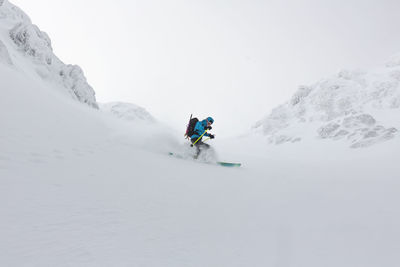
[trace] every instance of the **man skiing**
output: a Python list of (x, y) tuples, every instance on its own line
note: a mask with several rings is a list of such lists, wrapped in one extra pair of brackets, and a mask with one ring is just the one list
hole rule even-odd
[(209, 117), (205, 119), (196, 123), (194, 130), (194, 134), (190, 137), (192, 145), (193, 147), (193, 144), (196, 148), (196, 152), (195, 159), (196, 157), (196, 160), (200, 153), (200, 149), (209, 149), (210, 145), (203, 142), (202, 141), (202, 137), (205, 136), (209, 137), (210, 139), (214, 139), (215, 137), (214, 135), (206, 132), (207, 130), (211, 130), (212, 129), (211, 124), (213, 124), (214, 120), (212, 117)]

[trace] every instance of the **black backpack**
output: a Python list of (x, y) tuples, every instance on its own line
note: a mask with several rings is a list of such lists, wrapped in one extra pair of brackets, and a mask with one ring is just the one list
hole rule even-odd
[(185, 135), (186, 138), (190, 139), (190, 138), (194, 133), (194, 129), (196, 124), (199, 120), (196, 118), (192, 118), (192, 114), (189, 121), (189, 125), (188, 123)]

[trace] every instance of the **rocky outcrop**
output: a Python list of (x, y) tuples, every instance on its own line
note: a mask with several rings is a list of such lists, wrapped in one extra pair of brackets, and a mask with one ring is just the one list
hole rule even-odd
[(314, 138), (326, 140), (346, 140), (351, 148), (356, 148), (368, 146), (392, 139), (397, 135), (400, 122), (394, 118), (400, 118), (400, 55), (395, 55), (382, 67), (369, 71), (350, 71), (344, 70), (329, 78), (320, 81), (310, 86), (301, 86), (288, 102), (276, 108), (268, 116), (254, 124), (254, 130), (260, 132), (267, 137), (270, 143), (279, 144), (296, 142), (306, 138)]
[[(10, 55), (10, 49), (16, 52), (14, 57), (20, 57), (20, 61), (28, 61), (29, 64), (23, 64), (31, 66), (33, 72), (37, 74), (42, 79), (54, 83), (67, 91), (69, 95), (81, 102), (85, 103), (95, 108), (98, 108), (93, 88), (88, 83), (81, 68), (76, 65), (65, 64), (54, 54), (49, 36), (35, 25), (31, 23), (30, 18), (21, 10), (7, 1), (0, 1), (0, 27), (9, 32), (8, 36), (4, 36), (0, 35), (0, 62), (11, 65), (13, 61)], [(7, 50), (5, 43), (9, 44)]]

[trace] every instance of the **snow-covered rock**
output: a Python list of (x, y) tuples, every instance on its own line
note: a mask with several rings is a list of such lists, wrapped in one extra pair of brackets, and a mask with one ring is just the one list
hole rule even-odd
[(143, 108), (134, 104), (130, 103), (118, 102), (110, 102), (108, 103), (100, 104), (100, 109), (105, 112), (112, 114), (114, 116), (127, 121), (135, 121), (148, 122), (152, 123), (156, 121), (155, 120), (152, 115)]
[(363, 147), (392, 139), (397, 135), (400, 124), (398, 120), (400, 113), (400, 54), (394, 56), (382, 67), (369, 71), (353, 71), (343, 70), (329, 78), (320, 81), (310, 86), (301, 86), (288, 102), (276, 108), (267, 116), (255, 124), (253, 128), (269, 138), (270, 143), (279, 144), (313, 138), (337, 140), (347, 140), (352, 148)]
[(46, 33), (41, 31), (36, 25), (23, 23), (19, 23), (10, 30), (10, 37), (19, 48), (25, 53), (30, 56), (40, 64), (46, 64), (51, 65), (52, 63), (53, 56), (51, 44), (51, 40)]
[(25, 73), (32, 73), (41, 79), (54, 85), (53, 87), (64, 91), (72, 97), (95, 108), (98, 108), (93, 88), (88, 84), (83, 72), (79, 66), (64, 64), (53, 52), (49, 36), (32, 23), (30, 19), (22, 10), (5, 0), (0, 2), (0, 62), (10, 65), (15, 65), (15, 68)]

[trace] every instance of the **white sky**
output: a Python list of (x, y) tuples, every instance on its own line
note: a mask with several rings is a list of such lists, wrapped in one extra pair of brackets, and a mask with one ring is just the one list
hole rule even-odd
[(310, 84), (341, 69), (366, 68), (380, 64), (392, 54), (400, 52), (399, 16), (400, 0), (339, 0), (335, 1), (307, 0), (280, 1), (234, 0), (116, 0), (112, 1), (90, 0), (10, 0), (25, 12), (39, 28), (49, 34), (55, 54), (65, 63), (81, 65), (100, 102), (117, 101), (131, 102), (143, 106), (158, 119), (184, 131), (190, 112), (201, 117), (213, 116), (215, 120), (214, 129), (218, 136), (228, 136), (242, 133), (276, 106), (288, 100), (300, 84)]

